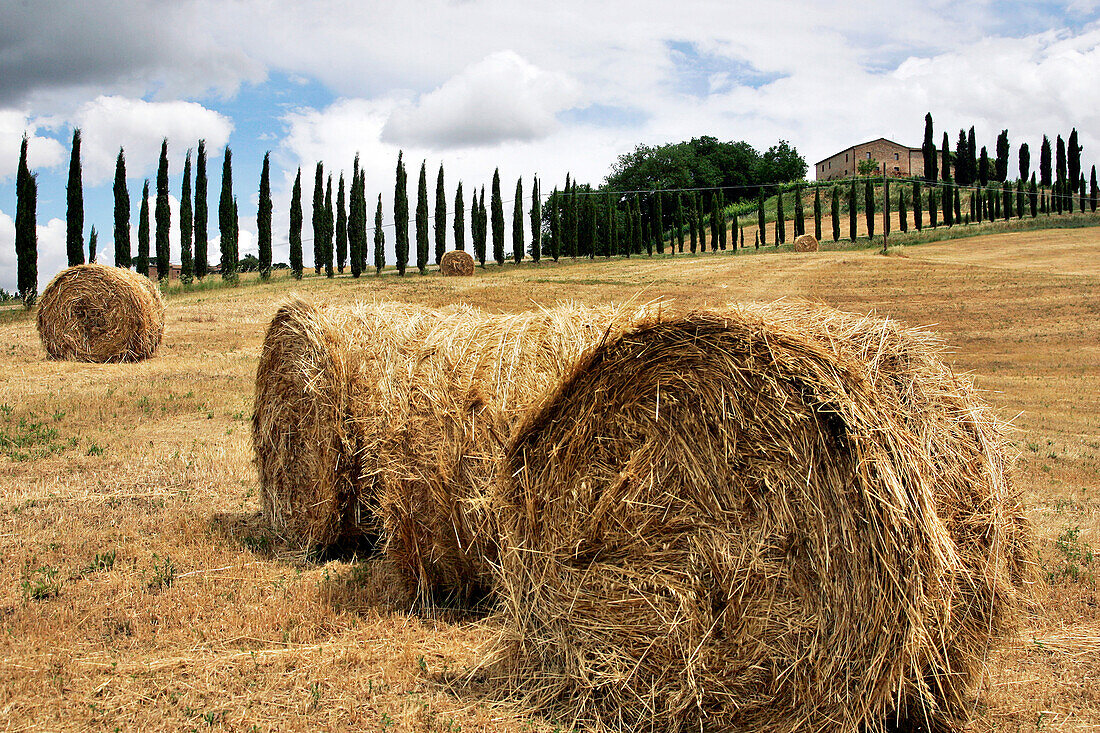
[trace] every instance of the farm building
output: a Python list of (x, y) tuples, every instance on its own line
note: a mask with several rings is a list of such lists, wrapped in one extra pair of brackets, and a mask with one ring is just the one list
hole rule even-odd
[(815, 176), (817, 181), (826, 181), (855, 176), (858, 172), (859, 161), (874, 160), (879, 164), (873, 172), (881, 176), (884, 171), (888, 175), (897, 177), (910, 176), (922, 176), (924, 172), (923, 149), (904, 146), (885, 138), (879, 138), (875, 140), (855, 145), (818, 162), (815, 166)]

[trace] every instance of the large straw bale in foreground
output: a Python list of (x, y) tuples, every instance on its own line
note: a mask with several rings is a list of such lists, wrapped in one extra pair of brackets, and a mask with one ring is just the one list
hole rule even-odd
[(469, 253), (459, 250), (453, 250), (445, 253), (441, 259), (440, 264), (440, 271), (445, 276), (468, 276), (473, 275), (475, 268), (473, 257)]
[(804, 234), (797, 237), (793, 243), (793, 250), (796, 252), (815, 252), (819, 250), (819, 242), (812, 234)]
[(593, 350), (548, 400), (519, 427), (503, 464), (497, 499), (501, 529), (498, 588), (506, 616), (502, 644), (491, 670), (504, 687), (558, 717), (622, 729), (876, 730), (888, 721), (943, 730), (967, 717), (966, 703), (992, 637), (1010, 622), (1026, 561), (1027, 534), (1018, 503), (1005, 484), (997, 425), (966, 384), (941, 365), (927, 341), (876, 321), (816, 308), (754, 307), (651, 320)]
[(260, 479), (262, 508), (278, 534), (295, 546), (305, 549), (328, 546), (342, 539), (377, 534), (372, 508), (361, 505), (359, 492), (360, 448), (353, 421), (355, 411), (372, 407), (362, 396), (382, 368), (407, 341), (418, 338), (435, 316), (431, 310), (394, 303), (366, 305), (353, 309), (319, 307), (293, 297), (278, 310), (267, 331), (257, 373), (253, 420), (253, 442)]
[(40, 338), (50, 358), (99, 363), (140, 361), (154, 355), (162, 339), (165, 321), (163, 301), (157, 285), (145, 277), (129, 270), (98, 264), (84, 264), (65, 269), (53, 278), (42, 293), (38, 306), (37, 323)]

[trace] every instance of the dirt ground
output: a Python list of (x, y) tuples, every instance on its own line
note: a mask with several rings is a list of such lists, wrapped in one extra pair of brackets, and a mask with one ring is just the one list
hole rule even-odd
[(1097, 588), (1100, 539), (1100, 228), (995, 235), (913, 247), (883, 257), (869, 250), (752, 256), (729, 254), (496, 267), (464, 280), (425, 276), (289, 280), (169, 296), (165, 339), (157, 358), (131, 366), (47, 362), (30, 318), (0, 323), (0, 611), (0, 730), (281, 730), (555, 731), (562, 724), (439, 685), (437, 675), (474, 665), (492, 634), (491, 621), (419, 618), (392, 606), (379, 564), (360, 558), (310, 559), (283, 551), (260, 518), (249, 433), (253, 382), (265, 327), (279, 302), (292, 292), (325, 301), (386, 298), (435, 305), (463, 301), (491, 309), (518, 310), (566, 299), (588, 302), (666, 297), (688, 305), (798, 297), (932, 327), (948, 340), (956, 369), (971, 372), (989, 399), (1016, 426), (1017, 472), (1039, 540), (1040, 577), (1019, 637), (995, 651), (974, 731), (1100, 730), (1100, 607)]

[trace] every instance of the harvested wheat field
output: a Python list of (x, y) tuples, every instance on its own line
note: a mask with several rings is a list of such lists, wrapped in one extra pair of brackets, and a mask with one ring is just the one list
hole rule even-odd
[[(413, 613), (395, 588), (393, 565), (364, 546), (336, 541), (322, 553), (285, 541), (263, 510), (260, 479), (253, 461), (251, 426), (257, 372), (268, 327), (292, 291), (327, 308), (388, 301), (439, 310), (463, 302), (488, 313), (519, 314), (568, 300), (590, 305), (669, 298), (684, 312), (733, 302), (808, 299), (851, 312), (875, 314), (932, 331), (946, 342), (942, 362), (973, 383), (1008, 429), (1011, 475), (1034, 533), (1039, 572), (1015, 631), (991, 650), (971, 731), (1088, 730), (1100, 727), (1100, 617), (1095, 553), (1100, 541), (1100, 307), (1100, 279), (1078, 263), (1100, 260), (1100, 230), (1089, 228), (1065, 232), (1027, 232), (913, 247), (886, 258), (868, 251), (820, 252), (811, 257), (709, 255), (705, 257), (489, 267), (476, 278), (394, 277), (276, 279), (232, 289), (166, 293), (166, 335), (155, 359), (125, 365), (47, 361), (32, 316), (8, 317), (0, 328), (0, 501), (0, 629), (0, 730), (272, 730), (555, 731), (571, 723), (551, 707), (539, 714), (519, 701), (503, 701), (487, 681), (461, 682), (494, 651), (499, 621), (462, 612)], [(955, 516), (956, 530), (986, 522), (980, 513)], [(340, 365), (318, 364), (319, 387)], [(280, 470), (313, 476), (312, 469), (287, 465)], [(299, 378), (289, 371), (280, 377), (286, 390)], [(311, 348), (290, 338), (287, 349)]]

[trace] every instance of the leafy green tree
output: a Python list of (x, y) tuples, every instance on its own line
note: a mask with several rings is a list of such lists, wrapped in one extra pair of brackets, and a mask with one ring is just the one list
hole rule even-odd
[(379, 275), (385, 266), (385, 240), (383, 228), (382, 197), (380, 193), (378, 197), (374, 223), (373, 241), (374, 257), (374, 263), (376, 270), (376, 275)]
[(831, 220), (833, 241), (838, 242), (841, 235), (840, 206), (840, 193), (838, 185), (833, 185), (831, 192)]
[(325, 258), (324, 243), (325, 233), (324, 176), (323, 163), (319, 161), (315, 167), (315, 176), (312, 203), (312, 212), (311, 219), (313, 235), (314, 268), (315, 274), (320, 274)]
[(1009, 147), (1008, 130), (1004, 129), (998, 136), (996, 145), (995, 177), (998, 182), (1004, 182), (1007, 178), (1010, 149)]
[(161, 282), (167, 282), (169, 278), (169, 237), (170, 223), (168, 161), (167, 156), (167, 139), (163, 138), (158, 169), (156, 188), (157, 192), (155, 206), (155, 242), (158, 278)]
[(453, 230), (456, 250), (461, 251), (465, 251), (465, 225), (464, 221), (465, 211), (463, 197), (463, 193), (462, 182), (460, 181), (457, 187), (454, 205), (455, 214), (453, 224)]
[(299, 166), (293, 186), (290, 213), (289, 250), (289, 263), (292, 275), (295, 280), (301, 280), (303, 275), (303, 259), (302, 236), (303, 220), (301, 170)]
[(523, 205), (522, 176), (517, 180), (512, 221), (512, 234), (513, 254), (514, 262), (517, 264), (522, 261), (524, 253), (524, 220)]
[(114, 199), (114, 243), (115, 265), (128, 270), (131, 266), (130, 213), (130, 201), (126, 181), (126, 172), (124, 150), (120, 148), (116, 163), (113, 191)]
[(783, 193), (782, 188), (777, 188), (777, 195), (776, 223), (777, 231), (777, 237), (776, 246), (786, 242), (786, 225), (783, 201)]
[(206, 166), (207, 162), (205, 147), (205, 140), (199, 139), (196, 164), (194, 215), (195, 261), (195, 274), (200, 280), (208, 274), (208, 199), (207, 195), (208, 183)]
[(407, 196), (407, 175), (403, 161), (403, 151), (399, 151), (399, 156), (397, 164), (394, 204), (395, 228), (395, 251), (397, 272), (400, 276), (404, 276), (409, 258), (409, 239), (408, 235), (409, 217), (409, 208)]
[(415, 216), (416, 249), (417, 257), (416, 263), (420, 274), (426, 274), (430, 255), (429, 226), (428, 222), (429, 214), (426, 175), (426, 161), (422, 161), (422, 165), (418, 180), (417, 201)]
[(867, 178), (864, 183), (865, 203), (865, 213), (869, 239), (873, 239), (874, 235), (875, 217), (875, 208), (874, 187), (871, 179)]
[(1018, 151), (1019, 167), (1019, 180), (1026, 182), (1030, 175), (1030, 153), (1028, 143), (1022, 143)]
[(924, 138), (922, 146), (922, 150), (924, 166), (924, 176), (926, 181), (933, 183), (937, 180), (938, 175), (936, 155), (933, 134), (933, 120), (931, 114), (927, 113), (925, 119), (925, 125)]
[(15, 224), (15, 245), (17, 265), (17, 290), (25, 308), (32, 308), (37, 298), (37, 232), (36, 217), (37, 195), (37, 182), (28, 165), (28, 138), (25, 133), (22, 139), (17, 173), (16, 190), (17, 198)]
[(342, 171), (338, 183), (338, 191), (336, 203), (336, 213), (335, 236), (338, 272), (343, 275), (347, 261), (349, 241), (348, 230), (348, 216), (346, 200), (345, 180)]
[(443, 164), (440, 163), (436, 184), (434, 219), (435, 264), (439, 265), (442, 258), (446, 251), (446, 214), (447, 202), (445, 193)]
[(88, 263), (96, 263), (97, 245), (97, 233), (94, 225), (93, 225), (90, 232), (88, 252)]
[(542, 254), (542, 206), (539, 181), (535, 176), (532, 183), (532, 205), (530, 211), (531, 245), (531, 255), (533, 260), (536, 264), (540, 262)]
[(148, 277), (149, 273), (150, 237), (150, 216), (148, 200), (149, 196), (149, 182), (147, 178), (144, 183), (141, 204), (139, 211), (138, 238), (138, 255), (136, 261), (136, 272)]
[(84, 221), (81, 160), (81, 130), (77, 127), (73, 132), (67, 189), (66, 242), (68, 266), (83, 264), (84, 260), (83, 225)]
[(193, 282), (194, 274), (194, 266), (192, 252), (193, 218), (191, 182), (191, 150), (187, 149), (185, 160), (183, 178), (181, 185), (180, 212), (180, 239), (181, 261), (180, 281), (184, 284), (189, 284)]
[(235, 247), (235, 207), (232, 191), (232, 157), (231, 150), (226, 146), (223, 161), (221, 194), (219, 201), (219, 220), (221, 263), (221, 275), (223, 280), (234, 283), (238, 281), (237, 270), (237, 259)]

